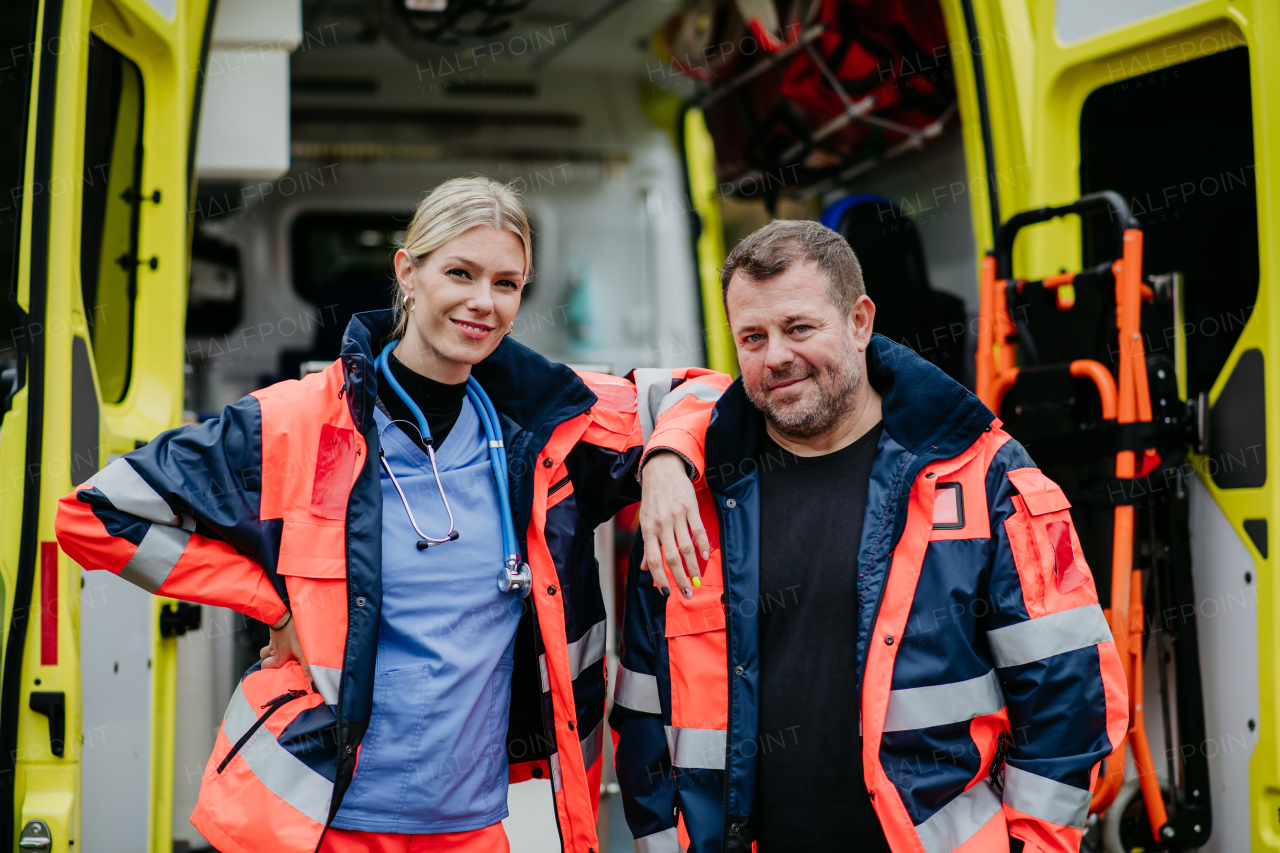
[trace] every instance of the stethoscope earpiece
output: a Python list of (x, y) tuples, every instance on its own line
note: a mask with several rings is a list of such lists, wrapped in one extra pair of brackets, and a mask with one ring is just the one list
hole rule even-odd
[[(417, 545), (418, 550), (425, 550), (433, 544), (443, 544), (443, 542), (432, 542), (424, 539), (419, 541)], [(458, 531), (454, 530), (448, 536), (446, 541), (454, 541), (461, 537)]]

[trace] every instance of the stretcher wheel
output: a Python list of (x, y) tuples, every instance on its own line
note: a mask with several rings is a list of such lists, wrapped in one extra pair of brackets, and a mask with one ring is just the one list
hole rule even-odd
[[(1130, 779), (1124, 783), (1112, 804), (1107, 810), (1102, 821), (1102, 841), (1104, 853), (1137, 853), (1141, 851), (1168, 850), (1167, 844), (1154, 841), (1147, 811), (1138, 779)], [(1167, 805), (1171, 799), (1169, 790), (1162, 785), (1162, 793)]]

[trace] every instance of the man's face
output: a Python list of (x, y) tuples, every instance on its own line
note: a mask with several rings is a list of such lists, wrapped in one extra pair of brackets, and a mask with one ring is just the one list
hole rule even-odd
[(753, 281), (736, 272), (727, 287), (726, 302), (745, 389), (750, 399), (777, 431), (797, 439), (820, 435), (853, 410), (865, 371), (865, 350), (870, 338), (874, 306), (864, 294), (847, 315), (827, 298), (825, 276), (814, 261), (804, 261), (771, 280)]

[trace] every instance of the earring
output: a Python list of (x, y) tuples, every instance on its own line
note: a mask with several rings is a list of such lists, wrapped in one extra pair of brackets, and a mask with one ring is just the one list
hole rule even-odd
[(412, 305), (410, 298), (406, 293), (402, 297), (402, 305), (407, 313), (412, 313), (416, 304), (416, 297), (412, 301)]
[(507, 334), (509, 335), (513, 333), (514, 329), (514, 319), (509, 327)]

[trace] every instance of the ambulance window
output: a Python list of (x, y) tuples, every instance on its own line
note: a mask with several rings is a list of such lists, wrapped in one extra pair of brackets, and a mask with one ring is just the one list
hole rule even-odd
[(374, 213), (311, 212), (302, 214), (294, 221), (291, 234), (293, 286), (298, 296), (320, 308), (334, 305), (351, 309), (350, 313), (390, 307), (394, 277), (393, 259), (396, 247), (412, 217), (411, 213)]
[(19, 384), (16, 358), (17, 340), (21, 327), (21, 312), (12, 296), (17, 285), (17, 256), (20, 210), (23, 194), (8, 188), (22, 188), (26, 152), (28, 97), (32, 76), (31, 46), (34, 42), (36, 2), (32, 0), (0, 3), (0, 187), (6, 188), (0, 199), (0, 412), (7, 411), (9, 395)]
[[(1210, 388), (1223, 368), (1256, 303), (1260, 276), (1258, 223), (1248, 50), (1236, 47), (1105, 86), (1089, 94), (1082, 111), (1080, 184), (1082, 193), (1111, 189), (1123, 194), (1144, 232), (1144, 274), (1182, 272), (1185, 281), (1186, 385), (1189, 398)], [(1091, 217), (1083, 227), (1085, 267), (1111, 259), (1118, 228), (1104, 215)], [(1147, 341), (1154, 354), (1174, 349), (1174, 329), (1147, 329)]]
[(85, 129), (81, 251), (80, 256), (82, 294), (86, 321), (89, 327), (103, 401), (120, 401), (128, 388), (133, 344), (133, 319), (138, 270), (138, 230), (141, 187), (143, 108), (143, 84), (137, 65), (96, 37), (90, 36), (88, 82)]

